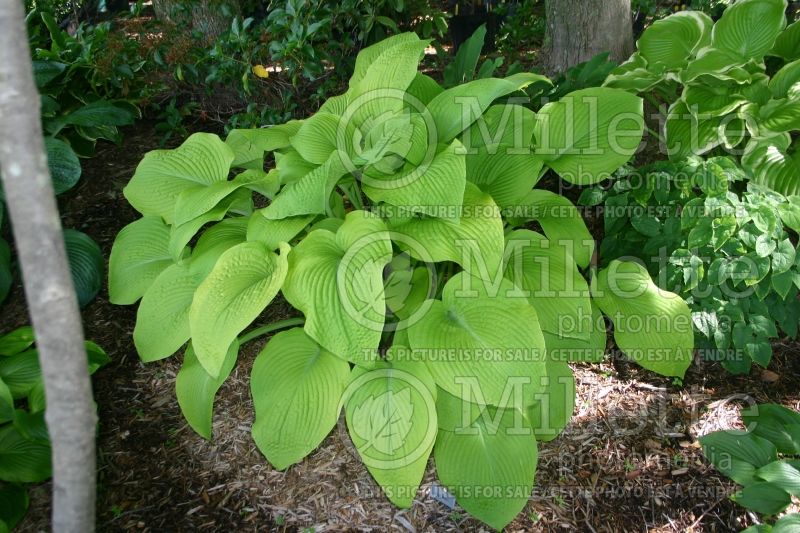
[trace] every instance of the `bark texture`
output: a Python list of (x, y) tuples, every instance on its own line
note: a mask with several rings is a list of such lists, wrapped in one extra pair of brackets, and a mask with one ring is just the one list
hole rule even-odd
[(95, 438), (96, 418), (79, 311), (67, 261), (62, 231), (44, 148), (40, 119), (40, 103), (34, 82), (22, 1), (0, 1), (0, 142), (0, 170), (19, 260), (24, 280), (24, 287), (39, 354), (47, 401), (45, 417), (52, 445), (53, 483), (52, 528), (55, 532), (85, 533), (95, 531)]
[(627, 59), (633, 50), (633, 39), (630, 0), (545, 0), (546, 17), (545, 62), (548, 72), (553, 73), (563, 72), (573, 66), (589, 59), (599, 53), (611, 51), (610, 59), (621, 61)]
[(185, 0), (153, 0), (153, 6), (156, 16), (160, 20), (168, 20), (179, 25), (190, 24), (193, 29), (203, 33), (207, 44), (211, 43), (221, 34), (230, 28), (232, 21), (232, 16), (223, 14), (226, 11), (234, 16), (240, 13), (240, 8), (238, 0), (197, 0), (189, 2)]

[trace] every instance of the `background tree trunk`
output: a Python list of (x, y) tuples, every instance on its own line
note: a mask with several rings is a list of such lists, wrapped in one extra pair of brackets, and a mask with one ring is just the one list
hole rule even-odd
[(633, 39), (630, 0), (545, 0), (546, 20), (545, 53), (545, 67), (551, 73), (563, 72), (570, 67), (587, 60), (599, 53), (607, 51), (611, 52), (610, 58), (617, 61), (626, 60), (633, 50)]
[(66, 257), (63, 235), (44, 149), (40, 119), (40, 102), (34, 81), (22, 1), (0, 1), (0, 152), (0, 171), (23, 277), (25, 293), (35, 334), (47, 402), (45, 417), (52, 445), (53, 490), (52, 529), (56, 532), (93, 532), (95, 524), (95, 441), (96, 419), (79, 311)]
[(153, 0), (153, 6), (156, 16), (160, 20), (171, 21), (177, 24), (191, 24), (193, 30), (201, 32), (205, 37), (207, 44), (211, 43), (222, 33), (230, 28), (233, 17), (240, 14), (239, 0), (197, 0), (193, 1), (181, 0)]

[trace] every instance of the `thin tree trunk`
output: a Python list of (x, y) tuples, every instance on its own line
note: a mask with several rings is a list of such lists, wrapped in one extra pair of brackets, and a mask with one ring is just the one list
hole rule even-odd
[(40, 119), (40, 104), (34, 80), (24, 20), (23, 2), (13, 0), (0, 2), (0, 172), (10, 216), (43, 375), (47, 405), (45, 417), (52, 445), (53, 484), (52, 529), (56, 532), (84, 533), (95, 531), (95, 438), (96, 420), (79, 311), (66, 257), (62, 231), (44, 149)]
[(633, 50), (633, 41), (631, 11), (631, 0), (545, 0), (546, 18), (545, 56), (546, 68), (550, 73), (564, 72), (570, 67), (587, 60), (602, 52), (609, 51), (611, 59), (621, 61), (628, 58)]

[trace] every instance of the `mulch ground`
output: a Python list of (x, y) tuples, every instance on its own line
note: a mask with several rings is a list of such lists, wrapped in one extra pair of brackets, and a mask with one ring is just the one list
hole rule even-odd
[[(249, 367), (266, 340), (261, 338), (243, 348), (236, 368), (217, 396), (212, 443), (197, 436), (183, 420), (173, 390), (180, 357), (144, 365), (139, 360), (131, 341), (136, 308), (110, 305), (105, 290), (82, 312), (87, 336), (105, 348), (113, 361), (94, 376), (94, 388), (99, 411), (98, 530), (103, 531), (241, 531), (274, 530), (475, 531), (488, 529), (458, 508), (452, 510), (429, 495), (437, 484), (432, 463), (411, 509), (398, 510), (385, 499), (357, 456), (342, 421), (323, 444), (303, 462), (283, 472), (274, 470), (258, 451), (249, 434), (254, 414), (249, 389)], [(526, 509), (507, 527), (508, 531), (672, 532), (741, 530), (754, 519), (727, 499), (736, 487), (705, 462), (696, 438), (718, 429), (738, 427), (740, 406), (751, 399), (800, 408), (800, 344), (793, 342), (778, 343), (770, 375), (754, 370), (750, 376), (732, 377), (714, 363), (696, 361), (680, 388), (654, 374), (612, 358), (602, 365), (573, 364), (578, 390), (573, 420), (557, 440), (541, 444), (535, 490)], [(127, 132), (122, 146), (102, 145), (95, 158), (84, 161), (84, 175), (78, 187), (59, 199), (65, 225), (86, 232), (99, 242), (107, 259), (116, 233), (138, 216), (120, 193), (144, 153), (159, 145), (151, 123), (143, 122)], [(19, 531), (48, 531), (49, 483), (31, 489), (31, 508)], [(19, 285), (0, 311), (1, 332), (28, 322)], [(284, 302), (274, 303), (263, 318), (263, 324), (294, 313)]]

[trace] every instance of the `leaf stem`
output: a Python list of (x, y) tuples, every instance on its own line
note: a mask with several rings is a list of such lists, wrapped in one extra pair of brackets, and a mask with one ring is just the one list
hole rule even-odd
[(238, 341), (240, 346), (259, 337), (273, 332), (279, 330), (295, 326), (299, 326), (304, 324), (305, 319), (300, 317), (295, 317), (271, 323), (251, 330), (239, 337)]

